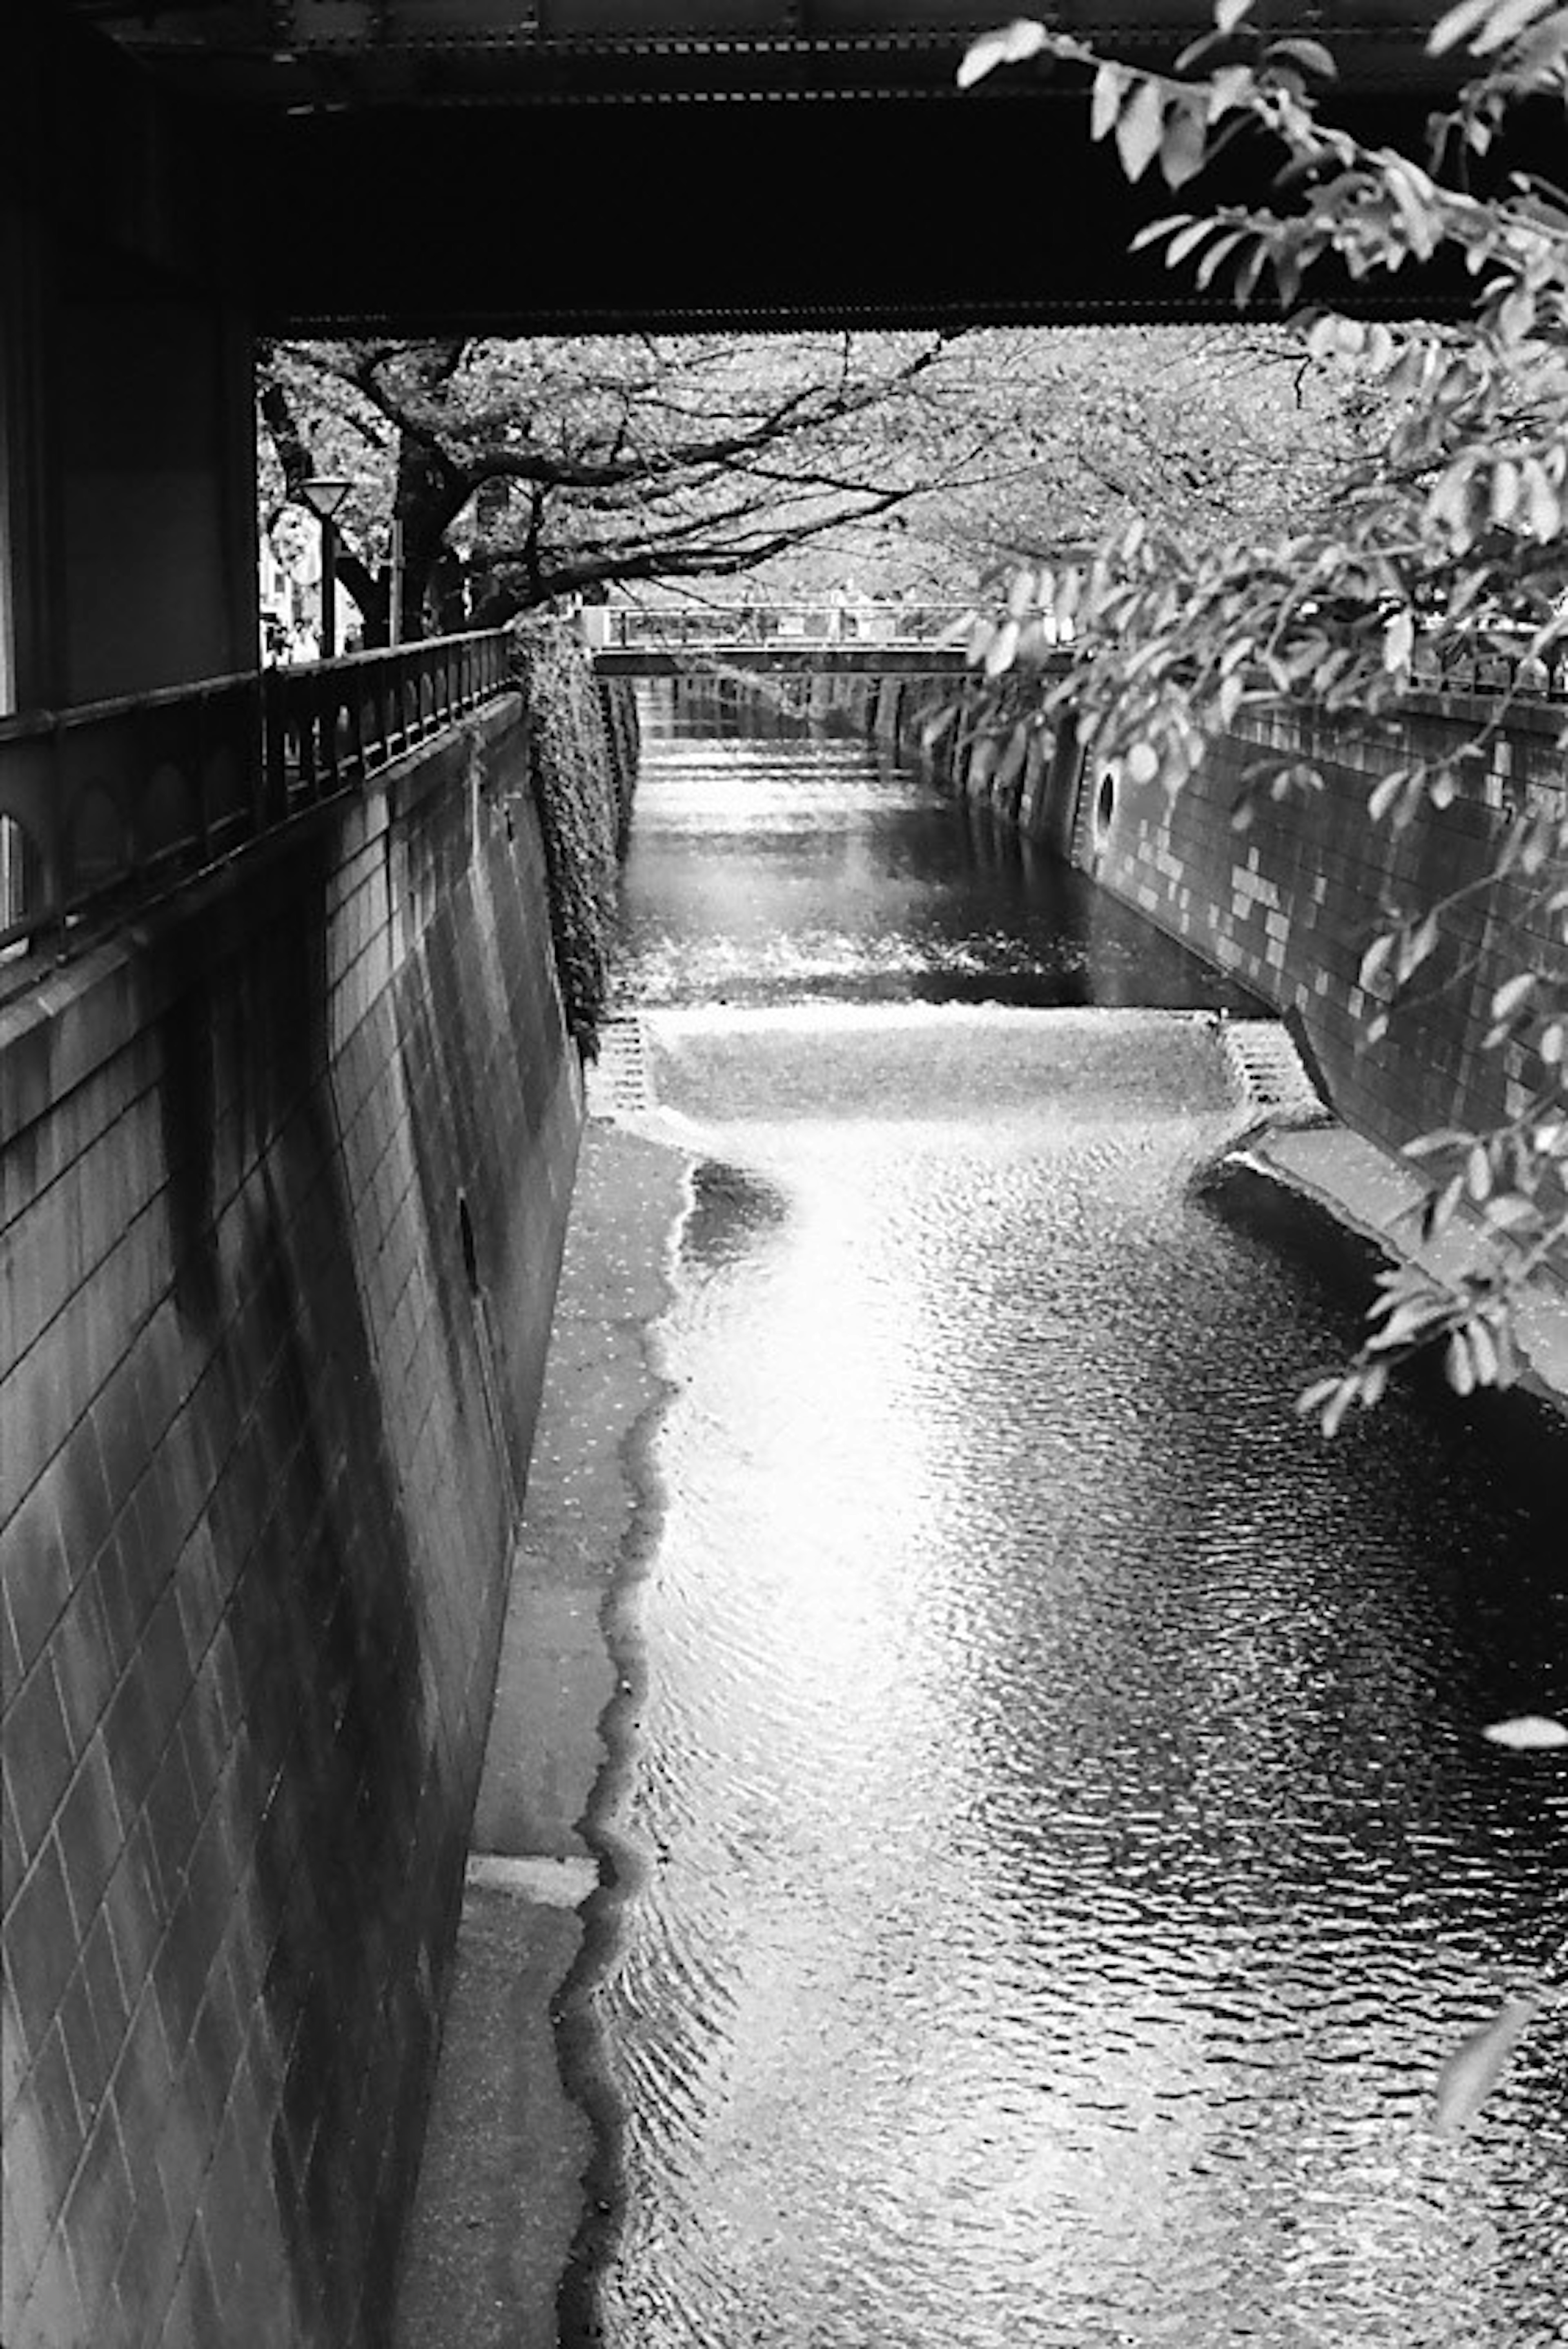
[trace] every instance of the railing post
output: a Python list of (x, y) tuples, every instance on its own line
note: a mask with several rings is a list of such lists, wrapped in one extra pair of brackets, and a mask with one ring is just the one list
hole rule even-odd
[(55, 894), (56, 959), (63, 961), (68, 949), (69, 867), (69, 830), (66, 802), (64, 764), (61, 753), (61, 720), (58, 713), (54, 714), (49, 731), (48, 766), (49, 770), (48, 795)]

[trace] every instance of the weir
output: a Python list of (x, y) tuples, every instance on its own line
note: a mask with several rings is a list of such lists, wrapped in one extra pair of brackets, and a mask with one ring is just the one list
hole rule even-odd
[[(1137, 788), (1117, 766), (1092, 765), (1066, 730), (1042, 730), (1015, 772), (1002, 770), (994, 741), (976, 733), (962, 651), (949, 647), (805, 646), (773, 663), (765, 645), (727, 643), (710, 619), (711, 646), (597, 652), (601, 669), (671, 676), (696, 707), (741, 714), (768, 730), (813, 723), (875, 740), (903, 757), (929, 761), (950, 791), (1099, 885), (1233, 977), (1293, 1027), (1337, 1114), (1386, 1152), (1438, 1127), (1479, 1130), (1514, 1114), (1543, 1074), (1538, 1054), (1522, 1040), (1494, 1053), (1482, 1050), (1492, 992), (1518, 968), (1521, 939), (1548, 971), (1563, 967), (1564, 949), (1528, 875), (1482, 890), (1504, 834), (1521, 815), (1566, 803), (1561, 732), (1568, 675), (1560, 666), (1521, 694), (1506, 658), (1483, 655), (1446, 689), (1416, 694), (1399, 728), (1373, 734), (1348, 722), (1274, 720), (1219, 737), (1188, 787), (1173, 800), (1155, 782)], [(1360, 962), (1387, 905), (1452, 895), (1461, 907), (1438, 983), (1392, 1009), (1386, 1032), (1369, 1040), (1366, 1022), (1394, 994), (1391, 973), (1364, 988)], [(1366, 805), (1379, 775), (1475, 737), (1487, 743), (1485, 757), (1469, 761), (1458, 806), (1421, 809), (1403, 832), (1369, 823)], [(1234, 821), (1250, 767), (1265, 752), (1296, 752), (1318, 770), (1322, 789), (1255, 804), (1243, 829)], [(956, 710), (929, 751), (928, 728)], [(1064, 669), (1072, 656), (1065, 647), (1049, 657)]]

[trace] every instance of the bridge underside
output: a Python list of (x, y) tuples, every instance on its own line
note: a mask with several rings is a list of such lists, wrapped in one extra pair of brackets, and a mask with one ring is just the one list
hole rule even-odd
[[(849, 92), (788, 102), (521, 109), (478, 125), (466, 114), (370, 114), (344, 124), (302, 117), (269, 136), (267, 181), (286, 190), (252, 259), (261, 318), (280, 330), (522, 333), (837, 325), (1074, 324), (1232, 316), (1225, 300), (1201, 295), (1127, 246), (1152, 209), (1085, 133), (1085, 97), (882, 96)], [(377, 222), (374, 236), (312, 236), (318, 202), (340, 218), (364, 209)]]
[[(123, 133), (104, 59), (133, 64), (223, 233), (222, 280), (265, 332), (525, 333), (818, 324), (1069, 323), (1230, 316), (1223, 291), (1204, 295), (1126, 247), (1138, 224), (1174, 205), (1162, 183), (1130, 191), (1114, 160), (1088, 141), (1085, 78), (1024, 67), (961, 94), (954, 76), (970, 37), (1012, 11), (981, 0), (23, 0), (23, 18), (50, 28), (52, 102), (27, 109), (42, 170), (92, 183)], [(1431, 9), (1414, 0), (1346, 12), (1262, 2), (1272, 29), (1326, 32), (1342, 54), (1341, 120), (1380, 140), (1416, 134), (1442, 90), (1421, 50)], [(1078, 0), (1073, 27), (1135, 61), (1164, 65), (1210, 20), (1203, 0)], [(1389, 313), (1444, 305), (1449, 289), (1408, 282), (1357, 292), (1356, 305)], [(1182, 196), (1257, 194), (1265, 175), (1256, 156), (1249, 178)], [(109, 187), (99, 220), (127, 215)]]

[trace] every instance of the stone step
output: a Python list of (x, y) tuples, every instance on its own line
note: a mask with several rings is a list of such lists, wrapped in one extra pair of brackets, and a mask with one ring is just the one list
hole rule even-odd
[(635, 1014), (609, 1016), (600, 1024), (597, 1058), (587, 1065), (585, 1091), (588, 1116), (607, 1120), (653, 1109), (655, 1102), (646, 1035), (641, 1019)]
[(1278, 1020), (1221, 1019), (1218, 1032), (1231, 1075), (1245, 1105), (1280, 1123), (1306, 1124), (1332, 1122), (1332, 1112), (1319, 1092), (1286, 1027)]

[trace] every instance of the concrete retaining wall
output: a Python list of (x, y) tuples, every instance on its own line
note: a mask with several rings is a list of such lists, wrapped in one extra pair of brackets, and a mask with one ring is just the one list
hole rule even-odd
[[(1377, 775), (1419, 752), (1466, 739), (1490, 713), (1458, 703), (1414, 716), (1400, 749), (1348, 739), (1345, 730), (1265, 726), (1217, 743), (1194, 782), (1172, 804), (1158, 786), (1138, 792), (1114, 778), (1106, 809), (1104, 775), (1085, 774), (1076, 830), (1082, 859), (1104, 885), (1243, 980), (1282, 1012), (1297, 1014), (1342, 1119), (1389, 1148), (1436, 1126), (1483, 1127), (1519, 1112), (1544, 1073), (1531, 1044), (1482, 1051), (1493, 990), (1523, 967), (1564, 965), (1561, 926), (1548, 927), (1540, 888), (1529, 883), (1481, 889), (1510, 825), (1549, 793), (1560, 803), (1564, 786), (1559, 714), (1543, 708), (1518, 715), (1449, 808), (1426, 807), (1406, 830), (1368, 822), (1366, 804)], [(1440, 950), (1391, 1016), (1386, 1036), (1368, 1044), (1365, 1027), (1390, 999), (1391, 981), (1364, 990), (1357, 978), (1365, 947), (1385, 924), (1386, 906), (1417, 912), (1455, 891), (1469, 891)], [(1266, 749), (1303, 750), (1323, 773), (1323, 792), (1260, 802), (1248, 830), (1237, 831), (1231, 818), (1250, 763)]]
[(4, 2338), (9, 2349), (81, 2343), (352, 2344), (381, 2337), (424, 2109), (581, 1118), (577, 1060), (565, 1040), (518, 700), (513, 698), (127, 940), (81, 959), (0, 1016), (0, 1625), (5, 1667)]
[[(1493, 989), (1524, 966), (1565, 968), (1561, 926), (1548, 926), (1539, 888), (1517, 884), (1469, 895), (1445, 945), (1376, 1044), (1365, 1042), (1366, 1025), (1389, 999), (1389, 981), (1369, 993), (1357, 983), (1362, 957), (1390, 905), (1416, 911), (1483, 880), (1509, 826), (1548, 796), (1559, 806), (1567, 789), (1560, 709), (1543, 705), (1517, 710), (1449, 808), (1427, 807), (1404, 832), (1369, 823), (1366, 806), (1377, 774), (1470, 736), (1494, 714), (1490, 704), (1454, 699), (1420, 705), (1398, 742), (1357, 740), (1346, 728), (1270, 720), (1216, 743), (1201, 771), (1173, 802), (1157, 784), (1140, 790), (1083, 766), (1075, 743), (1042, 738), (1016, 773), (999, 772), (992, 747), (976, 756), (961, 721), (943, 735), (929, 759), (949, 786), (1094, 874), (1102, 885), (1298, 1021), (1342, 1119), (1390, 1149), (1435, 1126), (1484, 1127), (1518, 1112), (1543, 1073), (1530, 1043), (1482, 1051)], [(848, 720), (909, 756), (921, 756), (922, 727), (955, 697), (951, 678), (833, 680), (851, 689)], [(1231, 820), (1250, 763), (1268, 750), (1302, 751), (1324, 775), (1323, 792), (1261, 802), (1244, 833)]]

